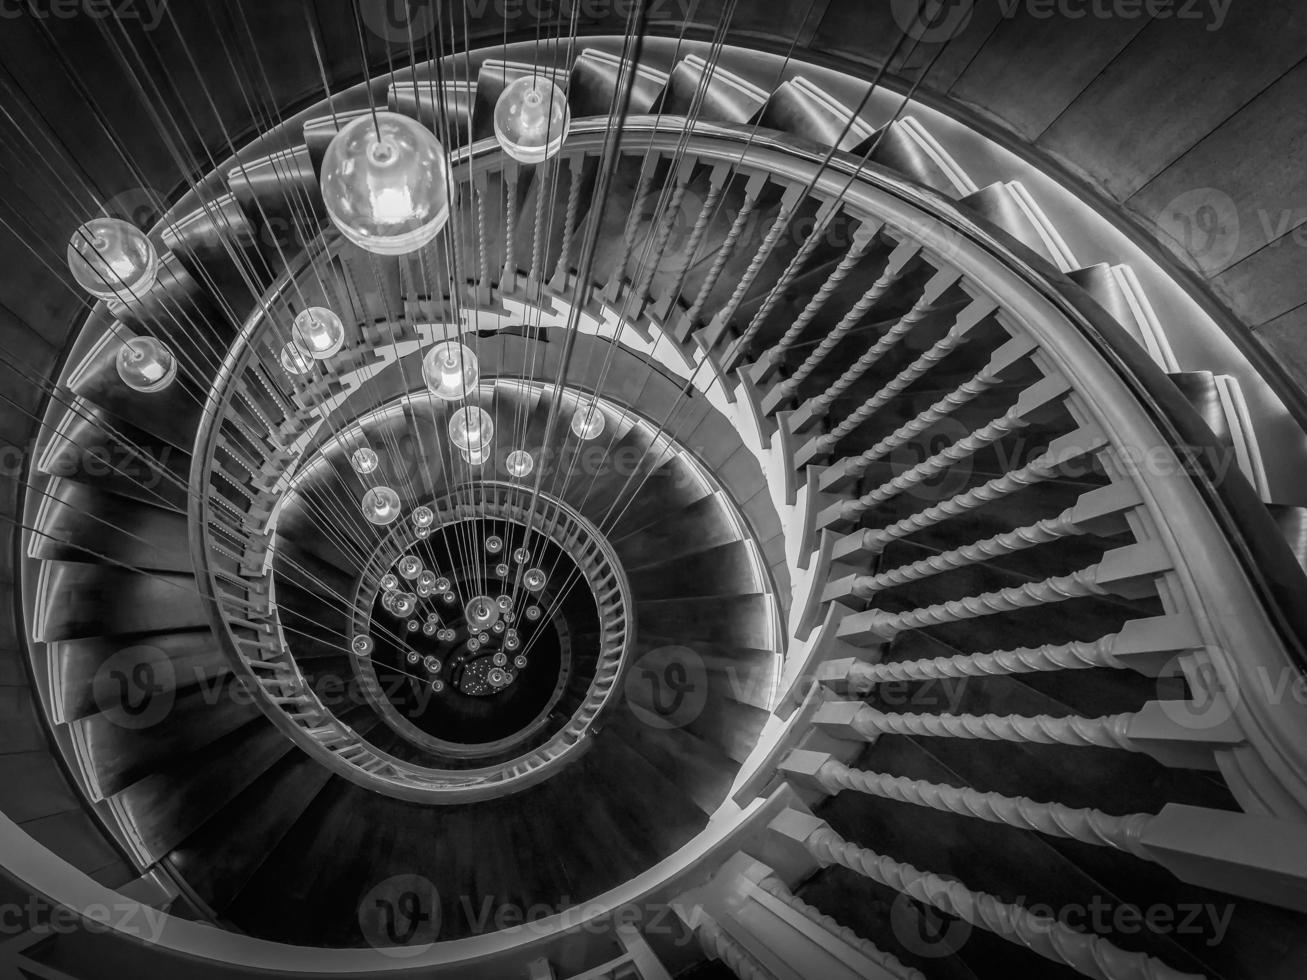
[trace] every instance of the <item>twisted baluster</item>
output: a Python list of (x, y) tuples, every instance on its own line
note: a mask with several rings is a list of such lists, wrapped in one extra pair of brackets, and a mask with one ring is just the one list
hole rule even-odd
[[(861, 297), (811, 352), (795, 372), (788, 378), (778, 383), (777, 388), (782, 396), (789, 398), (806, 379), (844, 338), (850, 332), (858, 325), (869, 310), (876, 305), (896, 280), (896, 274), (886, 270)], [(887, 333), (876, 345), (885, 344), (884, 350), (898, 338)]]
[(904, 964), (896, 957), (878, 947), (852, 930), (792, 893), (782, 881), (774, 876), (769, 876), (757, 882), (757, 887), (835, 936), (892, 975), (902, 980), (927, 980), (921, 972)]
[(963, 514), (1035, 484), (1051, 478), (1057, 473), (1059, 463), (1048, 454), (1044, 454), (1023, 467), (1012, 471), (881, 529), (861, 531), (861, 549), (876, 554), (891, 542), (948, 519)]
[(649, 193), (649, 186), (653, 178), (652, 171), (642, 172), (636, 188), (631, 212), (627, 219), (622, 238), (622, 247), (619, 259), (614, 268), (611, 281), (615, 283), (620, 283), (625, 273), (634, 244), (638, 229), (641, 223), (643, 204)]
[(756, 197), (750, 196), (745, 199), (714, 260), (694, 302), (685, 315), (690, 322), (695, 322), (700, 314), (705, 303), (733, 252), (736, 244), (756, 204)]
[(761, 966), (733, 939), (721, 930), (717, 924), (710, 919), (705, 919), (699, 926), (697, 932), (701, 947), (706, 957), (722, 961), (739, 980), (776, 980), (772, 973)]
[(919, 322), (927, 311), (930, 301), (924, 295), (882, 338), (848, 368), (826, 391), (812, 400), (813, 418), (823, 417), (834, 403), (893, 346), (895, 342)]
[(860, 697), (866, 696), (876, 684), (893, 681), (913, 681), (967, 677), (983, 677), (1022, 673), (1102, 667), (1124, 670), (1125, 666), (1113, 653), (1120, 634), (1110, 634), (1095, 641), (1077, 641), (985, 653), (966, 654), (912, 661), (872, 664), (862, 661), (854, 661), (848, 676), (849, 689)]
[(1022, 428), (1030, 424), (1015, 406), (1003, 415), (945, 448), (934, 455), (858, 498), (841, 503), (840, 512), (844, 518), (855, 521), (872, 508), (906, 491)]
[[(816, 221), (810, 233), (771, 288), (737, 343), (740, 350), (745, 350), (761, 328), (762, 324), (793, 279), (798, 270), (808, 258), (819, 243), (822, 235), (829, 226), (833, 209), (827, 216)], [(788, 215), (783, 214), (787, 224), (794, 211), (790, 211)]]
[(475, 190), (476, 216), (478, 231), (478, 265), (481, 273), (480, 282), (481, 287), (489, 287), (491, 278), (489, 255), (487, 245), (486, 212), (485, 200), (486, 190), (483, 186)]
[(1085, 843), (1116, 848), (1143, 858), (1150, 858), (1140, 839), (1152, 816), (1144, 813), (1115, 816), (1093, 808), (1076, 808), (1057, 803), (1039, 803), (1027, 797), (1011, 797), (996, 793), (855, 769), (831, 759), (820, 767), (816, 778), (831, 795), (847, 789), (875, 796), (1038, 832), (1053, 836), (1071, 838)]
[(536, 282), (543, 273), (544, 256), (545, 208), (547, 195), (547, 191), (550, 187), (549, 176), (550, 160), (539, 165), (536, 176), (538, 190), (535, 213), (533, 235), (532, 256), (530, 270), (530, 278)]
[(1081, 747), (1093, 746), (1136, 751), (1135, 746), (1126, 732), (1134, 715), (1127, 713), (1091, 718), (1076, 716), (1058, 717), (1046, 716), (923, 714), (891, 714), (865, 705), (853, 716), (853, 729), (869, 740), (881, 734), (887, 734), (1053, 744)]
[(637, 288), (637, 296), (646, 297), (658, 266), (662, 259), (678, 211), (688, 185), (688, 178), (674, 186), (661, 222), (655, 234), (653, 254), (647, 262), (646, 269)]
[(699, 213), (683, 248), (681, 257), (669, 289), (669, 295), (674, 298), (679, 294), (684, 278), (691, 266), (724, 188), (725, 184), (715, 184), (710, 187)]
[(1035, 524), (1017, 528), (877, 574), (855, 576), (854, 593), (862, 598), (869, 598), (879, 590), (903, 585), (972, 564), (982, 562), (1079, 533), (1079, 529), (1072, 521), (1073, 508), (1068, 508), (1056, 517), (1044, 519)]
[(796, 343), (817, 314), (874, 243), (874, 236), (857, 239), (790, 327), (765, 355), (767, 359), (774, 361)]
[(880, 613), (872, 616), (866, 629), (888, 639), (905, 630), (925, 628), (978, 617), (1014, 611), (1073, 598), (1101, 595), (1106, 591), (1095, 582), (1099, 566), (1095, 565), (1062, 576), (1051, 577), (1039, 582), (1033, 582), (897, 613)]
[[(720, 311), (720, 323), (728, 323), (756, 278), (763, 265), (788, 227), (791, 219), (797, 208), (797, 201), (793, 205), (781, 207), (757, 250), (754, 254), (732, 293)], [(743, 349), (743, 342), (739, 349)]]
[(850, 458), (845, 464), (846, 470), (850, 475), (860, 475), (874, 462), (890, 453), (985, 392), (999, 381), (999, 375), (986, 368), (932, 405), (913, 419), (873, 445), (858, 456)]
[(822, 452), (829, 452), (845, 437), (855, 431), (885, 405), (936, 364), (953, 352), (966, 339), (966, 331), (953, 328), (889, 382), (868, 399), (829, 433), (817, 437), (815, 441)]
[(811, 834), (804, 845), (822, 863), (835, 863), (966, 922), (985, 929), (1096, 980), (1206, 980), (1200, 975), (1182, 973), (1145, 954), (1125, 951), (1100, 936), (1084, 934), (1051, 917), (1036, 914), (1022, 906), (1005, 902), (993, 895), (972, 890), (953, 879), (930, 873), (848, 842), (826, 825)]
[(501, 279), (507, 279), (516, 272), (516, 258), (514, 252), (516, 236), (516, 199), (517, 181), (515, 171), (506, 171), (507, 185), (505, 216), (505, 253), (503, 270), (501, 274)]
[(582, 177), (580, 166), (569, 160), (569, 192), (566, 207), (561, 250), (554, 274), (555, 280), (564, 281), (568, 273), (571, 246), (575, 231), (578, 212)]

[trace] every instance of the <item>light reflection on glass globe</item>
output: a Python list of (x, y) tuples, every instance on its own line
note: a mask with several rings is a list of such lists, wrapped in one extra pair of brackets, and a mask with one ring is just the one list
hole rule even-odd
[(433, 511), (429, 506), (421, 505), (413, 510), (411, 517), (413, 524), (418, 528), (431, 527), (434, 521), (435, 516)]
[(603, 432), (606, 420), (601, 410), (592, 402), (579, 407), (573, 415), (571, 422), (571, 430), (579, 439), (586, 440), (594, 439)]
[(497, 100), (494, 112), (494, 129), (497, 140), (508, 155), (523, 163), (539, 163), (557, 154), (570, 128), (570, 111), (566, 97), (556, 84), (543, 75), (523, 76), (507, 86)]
[(177, 361), (168, 347), (154, 337), (143, 336), (127, 339), (119, 349), (116, 359), (117, 372), (127, 386), (138, 392), (151, 393), (163, 390), (171, 384), (177, 374)]
[(424, 380), (431, 393), (442, 400), (451, 401), (461, 400), (476, 388), (479, 377), (478, 361), (474, 353), (464, 345), (453, 341), (438, 343), (424, 356), (422, 370)]
[(374, 648), (374, 642), (372, 638), (365, 634), (361, 634), (355, 636), (351, 642), (351, 649), (356, 655), (365, 657), (370, 655)]
[(476, 406), (467, 406), (454, 412), (448, 426), (448, 431), (451, 442), (463, 452), (473, 462), (482, 462), (488, 453), (494, 430), (494, 424), (488, 412)]
[(479, 631), (488, 628), (499, 618), (499, 610), (494, 600), (487, 596), (476, 596), (468, 602), (464, 611), (470, 629)]
[(330, 220), (345, 237), (367, 251), (388, 255), (402, 255), (428, 244), (448, 221), (452, 190), (445, 150), (433, 133), (415, 120), (399, 114), (385, 111), (363, 116), (346, 125), (330, 142), (323, 160), (320, 179), (323, 198)]
[(359, 474), (366, 475), (376, 470), (379, 464), (379, 456), (375, 451), (367, 447), (361, 447), (352, 453), (350, 459), (352, 468)]
[(419, 526), (414, 529), (414, 536), (421, 540), (426, 540), (433, 534), (433, 528), (429, 526)]
[(437, 577), (435, 573), (428, 569), (423, 569), (417, 577), (417, 585), (419, 589), (426, 589), (434, 593), (436, 587)]
[(491, 535), (486, 539), (485, 543), (486, 551), (492, 554), (497, 554), (503, 547), (503, 539), (497, 535)]
[(310, 307), (300, 312), (293, 321), (292, 334), (295, 344), (314, 359), (327, 359), (338, 353), (343, 345), (345, 336), (343, 324), (339, 316), (329, 309), (321, 307)]
[(296, 344), (292, 342), (284, 345), (279, 355), (279, 361), (282, 367), (288, 374), (297, 375), (304, 375), (312, 369), (312, 358)]
[(396, 593), (392, 603), (394, 613), (398, 616), (408, 616), (415, 610), (417, 598), (415, 593)]
[[(522, 581), (525, 588), (531, 592), (537, 592), (544, 588), (546, 581), (546, 574), (541, 568), (531, 568), (524, 573)], [(531, 611), (528, 608), (528, 617)]]
[(129, 301), (143, 296), (155, 284), (158, 268), (158, 255), (147, 236), (133, 225), (120, 219), (103, 217), (91, 220), (80, 226), (70, 238), (67, 253), (67, 261), (72, 275), (79, 286), (97, 298)]
[(509, 453), (505, 461), (505, 465), (509, 474), (515, 478), (521, 478), (526, 476), (533, 470), (534, 462), (532, 455), (525, 450), (518, 449)]
[(399, 584), (398, 577), (394, 574), (388, 572), (381, 577), (380, 584), (382, 589), (388, 592), (397, 589)]
[(406, 579), (411, 580), (415, 579), (420, 575), (423, 570), (423, 563), (417, 556), (407, 555), (400, 559), (397, 566), (400, 576)]
[(363, 516), (370, 522), (377, 525), (388, 525), (400, 516), (401, 504), (398, 493), (388, 486), (378, 486), (370, 489), (363, 495), (360, 505)]

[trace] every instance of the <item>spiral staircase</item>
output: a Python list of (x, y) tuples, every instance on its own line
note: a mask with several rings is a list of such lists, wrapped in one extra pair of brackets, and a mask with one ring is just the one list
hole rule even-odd
[[(1239, 384), (1218, 365), (1182, 371), (1147, 296), (1157, 269), (1076, 260), (1101, 223), (1087, 211), (1057, 226), (1018, 177), (952, 149), (915, 115), (854, 101), (829, 70), (749, 53), (648, 37), (635, 63), (625, 40), (544, 46), (572, 112), (571, 135), (554, 161), (524, 167), (498, 150), (489, 119), (498, 94), (541, 50), (507, 45), (398, 69), (286, 115), (196, 182), (150, 230), (163, 262), (157, 286), (135, 303), (96, 304), (79, 329), (43, 409), (41, 445), (26, 480), (19, 579), (34, 697), (82, 824), (56, 838), (35, 859), (11, 867), (12, 882), (77, 909), (116, 894), (170, 914), (148, 939), (128, 928), (32, 929), (9, 943), (25, 975), (259, 975), (611, 977), (988, 977), (1029, 970), (1056, 977), (1299, 976), (1307, 811), (1302, 705), (1291, 696), (1304, 665), (1301, 558), (1281, 531), (1299, 526), (1296, 508), (1269, 508), (1255, 426)], [(578, 581), (593, 560), (618, 599), (578, 586), (557, 602), (558, 650), (515, 681), (522, 727), (470, 754), (394, 713), (381, 668), (349, 648), (380, 575), (410, 545), (386, 543), (357, 513), (365, 481), (345, 458), (360, 438), (377, 447), (407, 510), (434, 501), (443, 525), (470, 493), (527, 522), (499, 447), (481, 475), (439, 465), (443, 410), (413, 395), (424, 349), (452, 335), (476, 348), (481, 403), (538, 456), (560, 555), (573, 540)], [(366, 254), (330, 230), (316, 177), (330, 137), (373, 104), (422, 120), (446, 142), (460, 205), (438, 248), (392, 260)], [(293, 314), (320, 302), (347, 321), (345, 349), (302, 379), (276, 366)], [(182, 365), (177, 383), (159, 395), (127, 391), (114, 373), (117, 345), (137, 333), (165, 339)], [(1129, 928), (1040, 911), (1096, 907), (1218, 910), (1187, 928)], [(546, 436), (577, 399), (596, 399), (609, 423), (598, 441)], [(426, 925), (397, 939), (369, 911), (414, 895)], [(699, 703), (669, 717), (658, 686), (685, 675)], [(538, 908), (540, 922), (497, 921), (496, 910)], [(418, 691), (399, 660), (386, 675)], [(428, 565), (456, 562), (433, 545)]]

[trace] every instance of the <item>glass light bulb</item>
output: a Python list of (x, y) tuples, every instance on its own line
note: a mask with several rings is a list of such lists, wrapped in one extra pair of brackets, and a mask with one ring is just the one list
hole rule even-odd
[(414, 525), (419, 528), (427, 527), (431, 527), (434, 522), (435, 516), (433, 511), (429, 506), (421, 505), (416, 508), (412, 511), (411, 518)]
[(502, 578), (506, 578), (510, 571), (509, 566), (505, 563), (500, 563), (495, 566), (495, 572), (498, 577)]
[(345, 336), (344, 327), (340, 317), (331, 310), (323, 307), (310, 307), (297, 314), (293, 322), (292, 333), (295, 344), (314, 359), (327, 359), (338, 353), (343, 345)]
[(350, 459), (352, 468), (359, 474), (368, 474), (376, 470), (379, 464), (379, 456), (375, 451), (367, 447), (361, 447), (352, 453)]
[(407, 555), (400, 559), (397, 566), (399, 571), (400, 576), (408, 580), (416, 579), (423, 572), (423, 563), (418, 557), (411, 555)]
[(409, 664), (418, 664), (420, 657), (416, 651), (409, 651), (406, 655), (406, 659)]
[(388, 486), (378, 486), (370, 489), (363, 495), (360, 504), (363, 515), (370, 522), (377, 525), (388, 525), (400, 516), (401, 504), (398, 493)]
[(495, 688), (506, 686), (509, 681), (507, 673), (501, 667), (492, 667), (487, 676), (487, 680), (490, 685)]
[(408, 616), (415, 610), (417, 598), (414, 593), (403, 592), (405, 593), (396, 593), (393, 602), (394, 613), (398, 616)]
[(523, 655), (520, 654), (515, 657), (513, 662), (516, 669), (521, 670), (526, 668), (528, 664), (527, 658)]
[(330, 142), (322, 163), (320, 182), (324, 203), (332, 223), (348, 239), (367, 251), (388, 255), (404, 255), (430, 242), (447, 223), (453, 191), (445, 150), (433, 133), (415, 120), (393, 112), (378, 112), (361, 117), (346, 125)]
[(440, 670), (441, 666), (440, 660), (434, 656), (430, 655), (423, 658), (423, 666), (429, 671), (434, 673)]
[(515, 478), (521, 478), (526, 476), (533, 470), (534, 462), (532, 455), (525, 450), (518, 449), (509, 453), (505, 461), (505, 465), (509, 474)]
[(436, 591), (447, 592), (450, 590), (450, 581), (447, 577), (441, 576), (436, 579), (435, 585)]
[(419, 589), (425, 588), (431, 592), (435, 592), (436, 583), (438, 579), (434, 572), (428, 569), (424, 569), (417, 575), (417, 585)]
[[(526, 589), (531, 592), (537, 592), (544, 588), (547, 579), (544, 571), (539, 568), (531, 568), (526, 571), (523, 576), (523, 583)], [(528, 609), (528, 617), (530, 614), (530, 609)]]
[(465, 608), (465, 616), (470, 628), (479, 631), (489, 627), (499, 618), (499, 610), (495, 602), (489, 596), (476, 596), (468, 602)]
[(497, 535), (491, 535), (486, 539), (485, 543), (486, 551), (492, 554), (497, 554), (503, 547), (503, 539)]
[(436, 623), (427, 620), (422, 627), (422, 631), (425, 636), (434, 637), (438, 628)]
[(436, 693), (440, 693), (444, 690), (445, 684), (443, 680), (437, 678), (431, 681), (430, 686), (431, 690)]
[(288, 374), (297, 375), (304, 375), (312, 369), (312, 358), (293, 341), (284, 345), (279, 355), (279, 361), (282, 367)]
[(155, 283), (159, 264), (157, 253), (146, 235), (132, 224), (121, 219), (104, 217), (93, 219), (80, 226), (70, 238), (67, 250), (67, 259), (71, 274), (78, 285), (97, 298), (128, 301), (141, 298)]
[(492, 657), (492, 664), (501, 667), (506, 666), (508, 659), (506, 654), (502, 652), (496, 652)]
[(506, 154), (523, 163), (539, 163), (558, 153), (570, 127), (570, 111), (566, 97), (556, 84), (543, 75), (527, 75), (509, 84), (500, 95), (496, 103), (493, 119), (495, 136)]
[(481, 644), (479, 639), (475, 637), (472, 637), (467, 640), (466, 647), (469, 652), (475, 652), (479, 651)]
[(398, 588), (399, 581), (396, 575), (388, 572), (381, 577), (380, 584), (382, 589), (388, 592)]
[(151, 393), (160, 391), (168, 387), (175, 378), (177, 371), (177, 361), (168, 347), (154, 337), (143, 336), (127, 339), (118, 350), (116, 365), (120, 377), (127, 386), (138, 392)]
[(512, 556), (514, 560), (519, 563), (524, 563), (528, 561), (530, 557), (530, 553), (528, 549), (524, 547), (520, 547), (515, 549)]
[(355, 636), (351, 642), (351, 649), (356, 655), (365, 657), (370, 655), (374, 647), (374, 641), (370, 636), (363, 634)]
[(454, 412), (448, 426), (450, 441), (474, 462), (478, 462), (477, 457), (482, 457), (482, 463), (488, 452), (494, 429), (494, 423), (488, 412), (476, 406), (466, 406)]
[(455, 401), (464, 399), (470, 392), (474, 392), (479, 378), (478, 362), (474, 353), (464, 345), (453, 341), (438, 343), (424, 356), (422, 370), (424, 380), (431, 393), (442, 400)]
[(496, 603), (501, 612), (508, 612), (512, 607), (512, 599), (511, 595), (506, 594), (502, 594), (496, 597)]
[(526, 618), (531, 621), (535, 621), (540, 619), (542, 613), (539, 606), (528, 606), (525, 612)]
[(405, 625), (407, 631), (412, 632), (416, 632), (420, 627), (420, 623), (416, 620), (408, 620)]
[(504, 648), (509, 651), (513, 651), (518, 649), (521, 642), (517, 635), (505, 635), (504, 642)]
[(578, 408), (573, 415), (571, 422), (571, 430), (579, 439), (586, 440), (594, 439), (603, 432), (606, 420), (601, 410), (593, 403), (589, 403)]

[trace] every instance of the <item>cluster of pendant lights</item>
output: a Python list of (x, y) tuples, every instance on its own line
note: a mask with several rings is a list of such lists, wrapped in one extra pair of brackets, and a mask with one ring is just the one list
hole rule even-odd
[[(389, 111), (373, 111), (345, 125), (330, 142), (323, 161), (319, 185), (331, 224), (348, 240), (368, 252), (395, 257), (430, 244), (449, 219), (454, 189), (447, 154), (433, 132), (412, 118)], [(69, 241), (67, 260), (75, 282), (96, 298), (126, 302), (138, 300), (155, 284), (160, 261), (150, 238), (128, 221), (102, 216), (80, 226)], [(536, 165), (558, 153), (571, 125), (566, 95), (544, 74), (532, 73), (508, 83), (498, 99), (493, 114), (494, 132), (503, 152), (521, 162)], [(290, 341), (280, 349), (278, 360), (288, 375), (309, 374), (315, 361), (331, 359), (344, 346), (345, 328), (338, 314), (324, 307), (308, 307), (294, 316)], [(117, 355), (117, 369), (125, 385), (148, 394), (166, 389), (178, 373), (175, 356), (162, 340), (144, 335), (125, 339)], [(476, 355), (460, 342), (448, 341), (435, 345), (423, 359), (423, 376), (431, 395), (448, 402), (461, 401), (477, 389), (479, 374)], [(472, 466), (488, 460), (495, 425), (487, 412), (469, 404), (452, 412), (448, 437)], [(369, 522), (389, 525), (402, 512), (399, 497), (390, 487), (374, 486), (365, 493), (360, 505)], [(570, 428), (579, 439), (595, 438), (604, 430), (604, 416), (592, 401), (575, 411)], [(530, 453), (520, 448), (509, 453), (505, 466), (515, 478), (526, 477), (535, 465)], [(350, 462), (359, 474), (372, 473), (379, 465), (375, 452), (365, 448), (356, 451)]]

